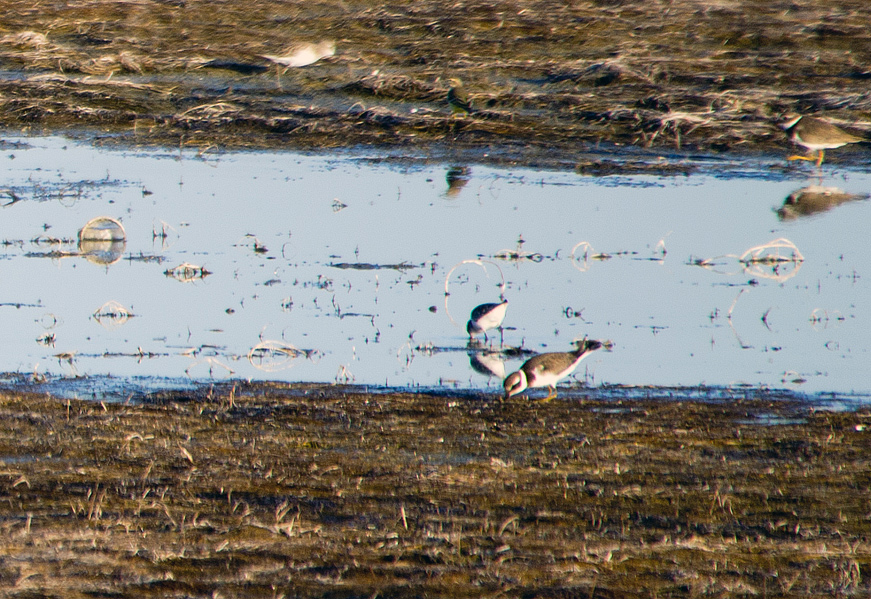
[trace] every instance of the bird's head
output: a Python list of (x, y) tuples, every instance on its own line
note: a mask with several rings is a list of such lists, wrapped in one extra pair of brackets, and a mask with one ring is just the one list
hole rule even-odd
[(483, 331), (474, 321), (470, 320), (467, 323), (466, 330), (470, 337)]
[(506, 399), (523, 391), (527, 388), (527, 382), (525, 374), (522, 370), (510, 374), (505, 380), (503, 385), (505, 393), (504, 398)]

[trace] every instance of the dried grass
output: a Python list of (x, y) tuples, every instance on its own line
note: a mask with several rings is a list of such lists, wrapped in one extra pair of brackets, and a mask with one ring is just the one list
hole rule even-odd
[[(5, 105), (1, 123), (8, 127), (37, 124), (55, 128), (86, 125), (128, 131), (139, 119), (154, 123), (147, 131), (136, 130), (138, 142), (246, 147), (448, 143), (453, 148), (503, 147), (505, 156), (532, 164), (563, 164), (577, 161), (578, 143), (607, 141), (650, 147), (720, 150), (787, 150), (786, 140), (773, 123), (784, 112), (821, 113), (852, 128), (871, 132), (871, 95), (867, 88), (871, 42), (863, 1), (845, 0), (835, 8), (812, 2), (657, 2), (626, 0), (555, 5), (544, 0), (380, 5), (329, 0), (296, 4), (267, 0), (243, 4), (194, 1), (182, 3), (12, 3), (0, 42), (0, 60), (24, 76), (0, 83)], [(265, 56), (283, 58), (289, 47), (316, 47), (336, 39), (335, 55), (303, 67), (277, 72)], [(452, 119), (445, 100), (448, 77), (461, 77), (480, 112), (472, 118)], [(856, 149), (839, 153), (838, 159), (849, 160)], [(306, 97), (307, 106), (293, 106), (298, 97)]]
[[(858, 596), (870, 592), (866, 572), (871, 562), (866, 498), (869, 446), (867, 411), (832, 413), (809, 410), (799, 399), (747, 391), (704, 402), (659, 400), (573, 399), (542, 405), (414, 394), (367, 395), (326, 387), (252, 386), (237, 382), (186, 395), (158, 394), (144, 404), (103, 404), (21, 395), (0, 395), (0, 451), (8, 461), (0, 476), (7, 500), (1, 577), (11, 595), (269, 597), (373, 596), (624, 596), (642, 588), (654, 596), (755, 595), (774, 597)], [(770, 417), (795, 424), (762, 425)]]

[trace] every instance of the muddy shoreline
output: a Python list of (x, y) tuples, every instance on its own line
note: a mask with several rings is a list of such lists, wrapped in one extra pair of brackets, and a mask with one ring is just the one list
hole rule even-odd
[[(204, 152), (246, 148), (282, 148), (323, 151), (339, 148), (367, 148), (439, 160), (567, 169), (593, 174), (619, 172), (627, 160), (631, 171), (684, 172), (698, 152), (728, 161), (764, 157), (778, 160), (792, 149), (775, 123), (787, 112), (819, 113), (862, 134), (871, 130), (871, 97), (868, 88), (871, 41), (863, 2), (856, 0), (823, 6), (813, 2), (652, 2), (613, 0), (566, 5), (534, 1), (378, 4), (329, 1), (305, 3), (159, 2), (58, 4), (13, 2), (0, 33), (0, 127), (39, 133), (76, 130), (100, 143), (192, 147)], [(303, 67), (285, 67), (265, 57), (290, 55), (300, 45), (334, 42), (335, 54)], [(461, 77), (478, 111), (467, 117), (452, 116), (445, 100), (450, 77)], [(829, 157), (843, 164), (865, 164), (867, 148), (844, 148)]]
[[(725, 390), (700, 398), (696, 389), (650, 389), (624, 396), (602, 389), (575, 388), (547, 405), (521, 398), (501, 402), (494, 393), (365, 392), (350, 387), (233, 382), (186, 389), (166, 389), (116, 402), (70, 399), (21, 387), (0, 391), (2, 479), (0, 590), (7, 597), (626, 597), (809, 597), (869, 595), (871, 411), (863, 405), (831, 410), (796, 394), (758, 389)], [(61, 133), (101, 144), (192, 148), (204, 153), (241, 149), (372, 150), (385, 160), (433, 160), (576, 170), (583, 174), (682, 174), (758, 160), (773, 172), (808, 167), (779, 163), (791, 149), (775, 122), (786, 111), (819, 113), (859, 133), (871, 131), (871, 36), (864, 2), (662, 2), (611, 0), (561, 5), (550, 2), (369, 3), (365, 1), (45, 3), (10, 2), (0, 32), (0, 127), (10, 132)], [(335, 40), (336, 54), (304, 67), (285, 69), (263, 57), (288, 53), (290, 45)], [(479, 112), (452, 117), (445, 101), (449, 76), (463, 79)], [(867, 163), (867, 146), (831, 151), (830, 162), (855, 168)]]
[(750, 391), (712, 401), (676, 401), (651, 390), (648, 399), (602, 400), (594, 389), (544, 404), (519, 399), (501, 402), (489, 395), (362, 394), (335, 387), (234, 383), (190, 393), (156, 393), (144, 403), (104, 403), (5, 393), (0, 398), (5, 540), (0, 577), (6, 596), (221, 597), (493, 597), (617, 597), (642, 590), (651, 596), (855, 596), (867, 593), (869, 452), (869, 410), (829, 413), (788, 395)]

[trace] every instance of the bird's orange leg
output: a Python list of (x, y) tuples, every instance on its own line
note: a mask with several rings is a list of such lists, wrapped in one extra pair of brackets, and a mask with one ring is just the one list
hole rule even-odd
[(824, 150), (820, 148), (818, 158), (816, 162), (816, 166), (819, 168), (821, 165), (823, 161), (824, 157)]
[(546, 403), (557, 397), (557, 392), (556, 387), (552, 387), (547, 397), (546, 397), (539, 401), (541, 401), (541, 403)]
[(792, 155), (787, 158), (788, 161), (801, 160), (808, 161), (812, 161), (816, 160), (815, 158), (807, 156), (799, 155)]

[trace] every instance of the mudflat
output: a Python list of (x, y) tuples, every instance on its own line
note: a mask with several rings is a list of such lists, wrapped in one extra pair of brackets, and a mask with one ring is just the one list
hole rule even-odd
[(624, 597), (631, 594), (655, 597), (788, 597), (861, 596), (868, 593), (871, 412), (815, 410), (799, 397), (751, 390), (689, 402), (656, 390), (630, 400), (596, 398), (596, 391), (576, 391), (544, 404), (520, 396), (504, 402), (487, 394), (367, 393), (339, 387), (233, 383), (186, 393), (157, 393), (142, 402), (105, 404), (8, 393), (0, 395), (3, 497), (3, 535), (0, 583), (8, 597)]
[[(640, 168), (688, 152), (740, 155), (788, 151), (788, 142), (776, 123), (787, 113), (818, 113), (860, 134), (868, 134), (871, 103), (871, 38), (865, 1), (681, 1), (610, 0), (570, 3), (535, 1), (394, 2), (388, 5), (361, 0), (218, 2), (60, 2), (9, 2), (0, 32), (0, 63), (6, 76), (0, 82), (0, 126), (10, 129), (79, 131), (100, 141), (189, 146), (201, 149), (278, 147), (316, 149), (369, 146), (406, 150), (409, 154), (599, 172), (610, 165), (599, 151)], [(461, 78), (476, 110), (470, 116), (453, 116), (446, 101), (450, 78)], [(861, 161), (862, 151), (844, 149), (838, 152), (841, 160)]]
[[(0, 587), (7, 597), (700, 597), (808, 597), (869, 595), (870, 410), (826, 410), (802, 397), (768, 390), (721, 390), (700, 400), (698, 391), (654, 389), (626, 395), (579, 389), (544, 404), (523, 396), (502, 402), (495, 394), (378, 392), (332, 386), (234, 383), (181, 392), (157, 392), (125, 404), (74, 400), (8, 391), (0, 393), (3, 500)], [(8, 130), (80, 135), (97, 143), (194, 147), (203, 152), (247, 148), (329, 149), (371, 147), (396, 155), (602, 172), (637, 170), (685, 173), (687, 153), (737, 158), (791, 152), (776, 123), (786, 112), (818, 113), (858, 133), (868, 132), (871, 43), (866, 2), (752, 1), (444, 2), (125, 2), (48, 3), (8, 1), (0, 33), (0, 125)], [(452, 115), (446, 100), (450, 78), (461, 78), (476, 110), (468, 116)], [(277, 60), (335, 46), (306, 67)], [(828, 158), (848, 164), (862, 163), (863, 150), (845, 147)]]

